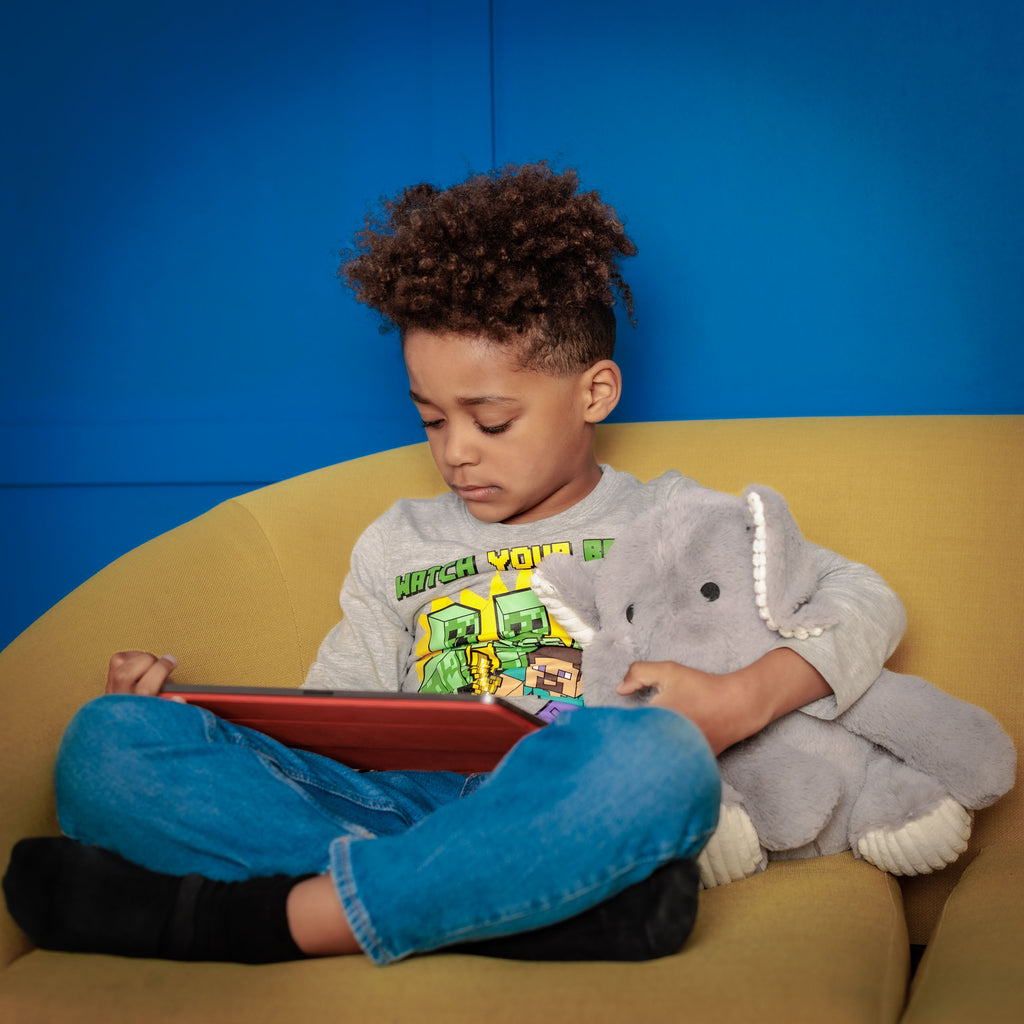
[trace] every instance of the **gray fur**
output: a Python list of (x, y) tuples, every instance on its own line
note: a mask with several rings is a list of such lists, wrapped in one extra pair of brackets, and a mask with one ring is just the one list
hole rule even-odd
[[(824, 630), (837, 623), (838, 611), (819, 590), (811, 551), (781, 497), (768, 488), (751, 486), (739, 497), (698, 488), (687, 489), (645, 515), (618, 538), (604, 560), (583, 565), (566, 556), (549, 556), (535, 575), (535, 588), (556, 615), (573, 608), (588, 642), (583, 646), (587, 705), (635, 706), (651, 695), (619, 696), (615, 689), (634, 661), (674, 661), (709, 672), (724, 673), (750, 665), (780, 643), (778, 631)], [(793, 858), (857, 849), (857, 840), (872, 829), (897, 829), (922, 819), (949, 797), (971, 810), (989, 805), (1013, 785), (1015, 754), (1011, 741), (989, 713), (949, 695), (924, 680), (884, 670), (862, 698), (831, 722), (795, 711), (719, 757), (726, 803), (736, 802), (746, 811), (769, 858)], [(755, 596), (753, 558), (757, 500), (763, 505), (766, 615), (760, 613)]]

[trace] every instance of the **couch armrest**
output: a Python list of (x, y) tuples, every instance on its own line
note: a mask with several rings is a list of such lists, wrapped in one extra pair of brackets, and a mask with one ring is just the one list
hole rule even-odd
[[(13, 842), (27, 835), (57, 833), (51, 777), (54, 758), (64, 728), (79, 706), (103, 692), (108, 660), (115, 651), (130, 649), (176, 654), (182, 663), (174, 678), (187, 682), (299, 685), (306, 669), (297, 638), (292, 596), (281, 574), (276, 554), (252, 514), (233, 500), (123, 556), (66, 597), (0, 653), (0, 703), (5, 736), (0, 746), (0, 855), (5, 868)], [(24, 953), (26, 941), (0, 905), (0, 966)]]
[(1021, 960), (1024, 949), (1024, 844), (1007, 843), (987, 847), (973, 860), (951, 893), (915, 977), (903, 1024), (959, 1024), (963, 1022), (1019, 1022), (1024, 1004), (1024, 968)]

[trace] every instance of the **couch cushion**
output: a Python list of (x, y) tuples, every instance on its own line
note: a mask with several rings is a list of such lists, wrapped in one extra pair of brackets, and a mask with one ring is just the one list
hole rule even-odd
[(677, 1024), (680, 1020), (714, 1021), (718, 1024), (782, 1021), (792, 1024), (896, 1021), (902, 1008), (908, 968), (908, 949), (898, 886), (887, 876), (845, 854), (815, 861), (774, 863), (764, 875), (703, 894), (697, 927), (685, 949), (676, 956), (641, 964), (534, 964), (439, 953), (380, 968), (357, 957), (256, 967), (206, 964), (194, 965), (35, 952), (18, 960), (0, 976), (0, 1018), (8, 1024), (59, 1020), (64, 1024), (115, 1019), (159, 1022), (270, 1022), (320, 1024), (388, 1020), (430, 1022), (614, 1021)]

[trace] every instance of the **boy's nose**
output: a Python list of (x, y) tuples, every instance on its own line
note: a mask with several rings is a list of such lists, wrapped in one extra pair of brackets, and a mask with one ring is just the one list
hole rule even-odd
[(444, 451), (445, 461), (452, 467), (476, 464), (479, 456), (477, 444), (470, 431), (463, 428), (450, 427), (446, 435)]

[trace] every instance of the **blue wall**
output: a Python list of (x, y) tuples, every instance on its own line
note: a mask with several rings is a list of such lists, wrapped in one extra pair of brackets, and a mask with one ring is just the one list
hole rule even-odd
[(373, 200), (416, 179), (446, 183), (492, 165), (545, 157), (575, 167), (623, 213), (642, 254), (627, 266), (641, 321), (620, 346), (628, 389), (616, 419), (1024, 411), (1024, 378), (1018, 353), (1024, 330), (1024, 73), (1024, 5), (993, 0), (723, 1), (713, 4), (550, 0), (394, 0), (386, 6), (326, 0), (176, 0), (69, 2), (5, 13), (0, 35), (5, 100), (0, 403), (0, 520), (6, 585), (0, 593), (0, 644), (119, 553), (249, 487), (419, 437), (396, 346), (335, 280), (337, 257)]

